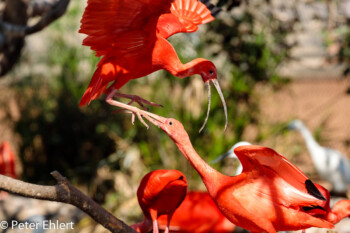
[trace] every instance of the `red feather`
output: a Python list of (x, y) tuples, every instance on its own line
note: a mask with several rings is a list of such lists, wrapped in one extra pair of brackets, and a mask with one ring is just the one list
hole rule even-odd
[(145, 216), (144, 222), (132, 225), (135, 230), (141, 233), (149, 232), (152, 227), (151, 223), (153, 222), (153, 232), (158, 233), (158, 227), (157, 220), (159, 216), (166, 215), (169, 220), (174, 212), (185, 198), (187, 190), (187, 182), (185, 176), (180, 171), (174, 170), (156, 170), (145, 175), (141, 181), (137, 194), (139, 204)]
[[(196, 30), (198, 24), (206, 23), (214, 19), (205, 5), (199, 1), (195, 0), (177, 0), (174, 2), (171, 0), (136, 0), (132, 1), (122, 0), (88, 0), (88, 4), (81, 20), (81, 27), (79, 32), (87, 35), (82, 44), (88, 46), (96, 52), (96, 56), (103, 57), (98, 65), (87, 90), (85, 92), (79, 105), (82, 106), (88, 104), (106, 91), (111, 82), (115, 82), (111, 85), (111, 89), (119, 90), (125, 84), (132, 79), (140, 78), (160, 69), (165, 69), (177, 76), (184, 77), (194, 74), (200, 74), (205, 75), (211, 70), (210, 76), (215, 69), (215, 66), (207, 61), (199, 60), (195, 60), (191, 63), (184, 65), (179, 60), (175, 51), (171, 45), (164, 39), (177, 32), (192, 32)], [(216, 78), (216, 72), (214, 76), (209, 78)], [(210, 79), (206, 77), (202, 80)]]
[[(170, 232), (187, 233), (227, 233), (231, 232), (235, 229), (235, 225), (230, 222), (220, 211), (211, 197), (208, 192), (204, 192), (192, 191), (187, 193), (186, 197), (179, 207), (175, 212), (171, 220), (170, 225)], [(165, 229), (167, 222), (166, 216), (161, 216), (158, 220), (159, 225), (161, 229)]]
[(16, 163), (16, 157), (14, 153), (11, 149), (10, 144), (6, 141), (5, 141), (1, 144), (0, 149), (0, 174), (12, 177), (13, 178), (17, 178), (16, 169), (15, 171)]

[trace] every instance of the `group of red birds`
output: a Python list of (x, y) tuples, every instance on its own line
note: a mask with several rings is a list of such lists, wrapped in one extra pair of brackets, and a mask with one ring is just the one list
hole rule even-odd
[[(144, 221), (131, 226), (139, 232), (160, 232), (158, 228), (176, 232), (232, 232), (236, 225), (254, 232), (270, 232), (305, 229), (315, 227), (332, 229), (336, 223), (350, 214), (350, 202), (346, 200), (340, 201), (331, 209), (329, 205), (330, 198), (328, 190), (313, 182), (300, 170), (281, 155), (269, 148), (251, 145), (236, 148), (235, 153), (244, 167), (242, 173), (236, 176), (225, 176), (208, 165), (196, 152), (183, 125), (178, 120), (165, 118), (132, 106), (131, 103), (136, 102), (145, 110), (145, 105), (161, 106), (137, 96), (119, 93), (119, 89), (131, 80), (139, 78), (161, 69), (165, 69), (176, 77), (183, 78), (196, 74), (201, 76), (208, 90), (208, 109), (203, 128), (208, 118), (210, 105), (210, 82), (214, 85), (218, 92), (224, 106), (225, 116), (227, 125), (227, 112), (224, 98), (217, 80), (217, 71), (215, 65), (209, 60), (198, 58), (183, 65), (167, 38), (179, 32), (187, 33), (196, 31), (199, 25), (212, 21), (217, 9), (206, 0), (89, 0), (82, 18), (80, 32), (87, 35), (82, 44), (91, 47), (101, 59), (89, 85), (80, 102), (80, 106), (88, 104), (102, 94), (107, 94), (106, 101), (110, 104), (131, 112), (134, 120), (135, 116), (148, 127), (144, 119), (161, 128), (174, 142), (178, 148), (200, 175), (209, 192), (187, 192), (187, 184), (185, 176), (178, 170), (159, 170), (148, 173), (142, 180), (137, 193), (138, 200), (144, 215)], [(116, 101), (114, 97), (127, 98), (131, 101), (127, 104)]]

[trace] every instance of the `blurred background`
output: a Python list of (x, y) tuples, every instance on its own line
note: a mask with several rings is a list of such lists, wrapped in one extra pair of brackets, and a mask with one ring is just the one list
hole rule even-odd
[[(130, 82), (121, 89), (122, 93), (134, 94), (163, 105), (163, 108), (150, 107), (150, 111), (163, 116), (176, 118), (183, 123), (198, 154), (208, 162), (225, 152), (235, 143), (242, 140), (272, 148), (286, 157), (313, 180), (329, 188), (330, 184), (321, 179), (316, 172), (304, 141), (299, 133), (287, 130), (288, 123), (294, 119), (302, 120), (319, 144), (339, 150), (346, 156), (350, 156), (350, 38), (350, 0), (220, 0), (212, 2), (223, 8), (216, 20), (207, 25), (202, 25), (198, 32), (186, 35), (179, 34), (169, 38), (184, 63), (198, 57), (203, 57), (212, 60), (217, 67), (219, 79), (227, 103), (229, 120), (228, 128), (224, 132), (224, 114), (219, 96), (213, 90), (211, 113), (207, 126), (200, 135), (198, 131), (204, 120), (207, 102), (205, 89), (200, 76), (194, 76), (181, 80), (163, 71)], [(79, 108), (78, 104), (91, 78), (98, 60), (89, 48), (81, 45), (84, 38), (78, 31), (86, 1), (71, 0), (66, 13), (43, 30), (25, 38), (25, 43), (16, 62), (0, 79), (0, 142), (7, 140), (16, 155), (16, 173), (19, 179), (38, 184), (56, 184), (49, 172), (57, 169), (76, 186), (126, 223), (131, 224), (141, 220), (142, 214), (137, 202), (136, 191), (140, 180), (149, 171), (157, 169), (180, 169), (186, 176), (191, 190), (206, 190), (198, 175), (164, 132), (153, 125), (148, 131), (138, 120), (132, 126), (130, 114), (114, 113), (115, 108), (106, 104), (103, 97), (94, 101), (87, 107)], [(107, 232), (104, 228), (74, 208), (70, 206), (9, 196), (0, 201), (0, 218), (24, 219), (34, 215), (40, 215), (46, 218), (71, 219), (75, 221), (75, 232)], [(237, 161), (227, 160), (213, 166), (228, 176), (234, 173)], [(350, 224), (348, 224), (337, 232), (350, 232)], [(21, 206), (31, 206), (29, 214)], [(27, 22), (35, 22), (35, 17)], [(9, 2), (4, 0), (0, 4)]]

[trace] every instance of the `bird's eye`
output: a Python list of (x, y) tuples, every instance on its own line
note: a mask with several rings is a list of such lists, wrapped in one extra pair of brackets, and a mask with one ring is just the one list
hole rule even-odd
[(215, 72), (212, 70), (210, 70), (209, 73), (212, 74)]
[(172, 125), (173, 124), (171, 120), (169, 123), (169, 125)]

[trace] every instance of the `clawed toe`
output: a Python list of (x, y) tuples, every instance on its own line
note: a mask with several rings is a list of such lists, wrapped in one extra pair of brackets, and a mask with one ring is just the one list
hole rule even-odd
[(136, 103), (144, 110), (148, 111), (148, 108), (144, 105), (148, 105), (158, 107), (163, 107), (162, 105), (152, 102), (151, 102), (136, 95), (130, 95), (117, 92), (114, 92), (113, 96), (115, 97), (126, 98), (132, 100), (127, 104), (130, 105), (135, 102)]
[[(156, 120), (155, 120), (158, 116), (149, 112), (139, 109), (136, 107), (130, 105), (134, 102), (135, 102), (139, 104), (143, 109), (147, 110), (147, 109), (144, 105), (144, 104), (161, 107), (163, 106), (149, 101), (148, 101), (137, 96), (119, 93), (118, 94), (116, 90), (114, 90), (110, 93), (109, 93), (106, 99), (106, 102), (111, 105), (122, 108), (117, 110), (113, 111), (113, 113), (117, 113), (124, 112), (132, 114), (131, 121), (133, 125), (135, 121), (135, 115), (139, 119), (142, 124), (148, 129), (149, 129), (149, 125), (145, 122), (144, 118), (153, 124), (157, 126), (159, 126)], [(113, 99), (114, 96), (126, 98), (132, 99), (131, 100), (128, 104), (122, 103)]]
[(156, 115), (146, 111), (141, 110), (136, 107), (116, 101), (110, 98), (107, 98), (106, 101), (108, 103), (111, 105), (122, 108), (123, 109), (119, 109), (112, 112), (117, 113), (119, 113), (124, 112), (129, 113), (133, 116), (132, 117), (131, 121), (133, 125), (134, 124), (135, 118), (135, 116), (139, 119), (142, 124), (148, 129), (149, 129), (149, 125), (144, 121), (144, 118), (153, 124), (157, 126), (159, 125), (155, 119)]

